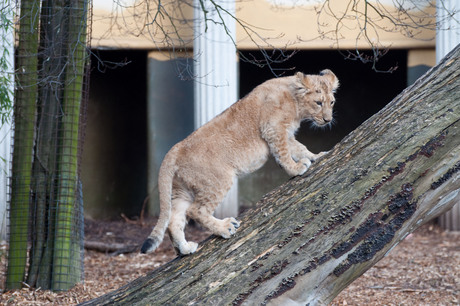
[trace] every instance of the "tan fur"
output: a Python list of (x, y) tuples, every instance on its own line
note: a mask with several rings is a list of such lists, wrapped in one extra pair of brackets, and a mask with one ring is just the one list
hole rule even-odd
[(157, 248), (163, 239), (166, 229), (176, 250), (181, 254), (189, 254), (196, 251), (197, 243), (185, 241), (184, 230), (187, 217), (191, 218), (208, 228), (211, 232), (224, 238), (228, 238), (235, 233), (240, 223), (234, 218), (217, 219), (213, 215), (214, 210), (224, 198), (231, 186), (234, 177), (250, 173), (260, 168), (271, 153), (290, 176), (302, 175), (315, 160), (324, 153), (314, 154), (296, 140), (294, 135), (302, 120), (310, 120), (319, 127), (329, 124), (333, 118), (334, 91), (338, 86), (338, 78), (329, 70), (324, 70), (318, 75), (305, 75), (299, 72), (293, 76), (271, 79), (258, 86), (250, 93), (176, 145), (168, 152), (161, 166), (159, 175), (160, 211), (159, 221), (142, 247), (142, 253), (150, 252)]

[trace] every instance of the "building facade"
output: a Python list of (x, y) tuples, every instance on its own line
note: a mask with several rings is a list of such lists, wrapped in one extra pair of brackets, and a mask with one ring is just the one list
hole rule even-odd
[[(328, 150), (361, 123), (380, 109), (406, 87), (435, 64), (435, 29), (433, 25), (435, 10), (428, 1), (420, 7), (393, 7), (393, 1), (362, 2), (307, 0), (255, 0), (234, 2), (234, 10), (226, 9), (220, 1), (204, 13), (198, 1), (161, 1), (161, 8), (156, 1), (138, 1), (133, 6), (128, 0), (123, 8), (108, 0), (94, 0), (92, 35), (93, 61), (87, 135), (82, 168), (86, 215), (96, 218), (123, 213), (134, 216), (139, 215), (146, 196), (150, 194), (149, 211), (155, 215), (158, 211), (156, 183), (160, 163), (169, 148), (192, 132), (198, 126), (262, 82), (277, 75), (289, 75), (297, 71), (316, 73), (325, 68), (332, 69), (342, 82), (337, 94), (336, 125), (330, 130), (313, 130), (303, 125), (297, 136), (314, 152)], [(220, 214), (234, 214), (235, 208), (249, 206), (267, 192), (288, 178), (271, 159), (264, 168), (238, 181), (238, 193), (230, 202), (230, 212)], [(403, 26), (405, 11), (418, 18), (418, 24)], [(231, 101), (218, 106), (216, 98), (229, 96)], [(376, 62), (362, 63), (377, 55), (385, 55)], [(212, 25), (222, 32), (217, 36), (211, 36)], [(197, 50), (200, 39), (202, 44), (208, 43), (207, 47)], [(209, 114), (199, 123), (200, 112)], [(201, 63), (206, 63), (207, 68), (202, 71)], [(228, 19), (235, 22), (234, 28), (230, 25)], [(204, 94), (196, 95), (200, 89)]]

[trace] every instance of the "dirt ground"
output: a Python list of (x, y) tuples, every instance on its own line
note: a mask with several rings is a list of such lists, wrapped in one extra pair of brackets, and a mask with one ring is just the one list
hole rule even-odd
[[(441, 230), (436, 226), (431, 224), (424, 226), (409, 236), (386, 257), (349, 286), (333, 301), (332, 305), (460, 305), (460, 234)], [(53, 292), (39, 289), (25, 288), (21, 290), (3, 292), (4, 287), (7, 244), (3, 243), (0, 250), (0, 286), (1, 292), (0, 305), (74, 305), (102, 295), (118, 288), (169, 261), (176, 256), (167, 237), (155, 254), (142, 255), (137, 252), (118, 254), (89, 250), (85, 250), (85, 282), (66, 292)], [(87, 242), (102, 242), (106, 245), (126, 245), (128, 249), (140, 245), (150, 231), (150, 227), (144, 227), (121, 220), (108, 222), (85, 220), (85, 238)], [(204, 240), (209, 234), (196, 226), (189, 226), (186, 235), (196, 241)]]

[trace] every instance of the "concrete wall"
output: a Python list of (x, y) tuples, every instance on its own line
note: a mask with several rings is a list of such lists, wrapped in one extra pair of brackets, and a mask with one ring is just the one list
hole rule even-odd
[[(339, 48), (344, 49), (369, 48), (371, 42), (379, 46), (395, 48), (420, 48), (433, 47), (435, 34), (433, 29), (420, 28), (406, 32), (403, 26), (397, 27), (393, 24), (408, 22), (410, 18), (402, 14), (406, 9), (416, 23), (434, 22), (434, 9), (427, 6), (426, 2), (418, 3), (415, 11), (412, 1), (403, 1), (397, 4), (390, 0), (382, 0), (377, 3), (372, 2), (381, 12), (405, 19), (391, 22), (389, 18), (383, 18), (368, 6), (367, 15), (372, 23), (364, 23), (365, 1), (354, 1), (352, 6), (349, 1), (335, 0), (324, 6), (324, 1), (272, 0), (253, 0), (251, 1), (236, 1), (236, 18), (242, 22), (237, 24), (236, 41), (238, 49), (252, 48), (260, 48), (316, 49)], [(177, 50), (192, 46), (194, 37), (193, 28), (193, 0), (183, 1), (165, 0), (161, 1), (164, 16), (169, 13), (171, 18), (158, 18), (152, 23), (157, 1), (149, 2), (149, 8), (143, 1), (125, 0), (122, 7), (109, 0), (95, 0), (92, 34), (92, 46), (96, 47), (160, 49), (173, 48)], [(365, 24), (369, 41), (363, 37)], [(219, 23), (221, 19), (217, 17), (213, 20)], [(341, 33), (335, 35), (337, 27)], [(204, 13), (197, 18), (204, 19)], [(174, 20), (174, 28), (171, 24), (170, 20)], [(407, 38), (412, 35), (416, 38)]]
[(414, 49), (408, 51), (408, 57), (407, 80), (407, 84), (408, 86), (412, 84), (421, 76), (436, 64), (436, 54), (435, 49), (431, 48), (432, 49)]
[(159, 168), (165, 155), (173, 145), (182, 140), (194, 130), (193, 82), (190, 80), (181, 80), (179, 70), (186, 68), (192, 69), (192, 60), (185, 58), (170, 59), (169, 57), (164, 57), (160, 52), (150, 52), (148, 58), (148, 68), (147, 79), (148, 89), (147, 93), (148, 113), (148, 134), (145, 140), (148, 144), (148, 182), (147, 189), (150, 194), (149, 207), (149, 212), (153, 215), (157, 215), (159, 211), (157, 182)]

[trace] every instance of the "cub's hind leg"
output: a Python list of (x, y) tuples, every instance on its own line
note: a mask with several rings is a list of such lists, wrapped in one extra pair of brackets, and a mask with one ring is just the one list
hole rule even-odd
[(205, 191), (201, 191), (195, 195), (195, 200), (187, 211), (187, 215), (208, 229), (214, 234), (227, 239), (237, 232), (236, 231), (240, 225), (239, 221), (232, 217), (223, 219), (219, 219), (213, 216), (213, 213), (219, 204), (224, 200), (225, 196), (231, 187), (233, 182), (231, 176), (229, 182), (223, 186), (222, 186), (223, 180), (220, 181), (220, 187), (226, 187), (221, 189), (212, 186), (208, 186)]
[(223, 219), (219, 219), (213, 216), (213, 211), (204, 206), (200, 205), (201, 203), (195, 202), (191, 205), (196, 207), (189, 209), (188, 214), (191, 218), (210, 230), (214, 234), (220, 236), (227, 239), (237, 232), (236, 231), (240, 225), (239, 221), (232, 217)]
[(176, 252), (180, 254), (185, 255), (193, 253), (197, 250), (198, 244), (195, 242), (186, 242), (184, 230), (187, 223), (186, 216), (186, 212), (190, 205), (190, 201), (181, 198), (177, 198), (172, 200), (172, 208), (170, 222), (168, 228), (168, 233)]

